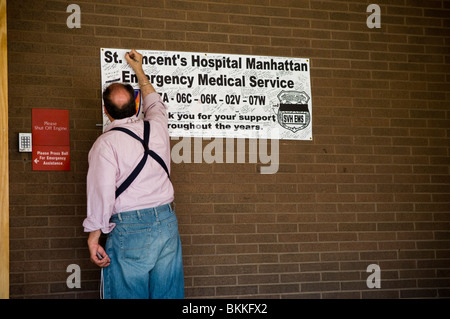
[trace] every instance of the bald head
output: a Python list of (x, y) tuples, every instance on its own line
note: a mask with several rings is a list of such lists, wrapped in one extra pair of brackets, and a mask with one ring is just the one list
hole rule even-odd
[(103, 99), (106, 111), (114, 119), (121, 119), (133, 116), (136, 114), (136, 110), (134, 93), (134, 89), (128, 84), (113, 83), (104, 90), (103, 95)]

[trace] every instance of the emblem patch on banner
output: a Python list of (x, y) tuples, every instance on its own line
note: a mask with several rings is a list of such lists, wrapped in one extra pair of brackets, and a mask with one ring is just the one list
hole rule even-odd
[(310, 123), (311, 118), (310, 113), (308, 108), (308, 104), (310, 97), (303, 91), (281, 91), (277, 96), (280, 102), (277, 106), (279, 110), (274, 112), (277, 114), (278, 122), (282, 127), (291, 131), (295, 133), (300, 130), (305, 129)]
[(140, 89), (134, 89), (135, 95), (136, 111), (136, 116), (139, 116), (141, 109), (141, 93)]

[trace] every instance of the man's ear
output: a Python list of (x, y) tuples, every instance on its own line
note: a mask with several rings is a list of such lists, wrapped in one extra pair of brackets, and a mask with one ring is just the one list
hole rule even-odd
[(114, 120), (109, 114), (104, 105), (103, 104), (103, 108), (104, 112), (107, 116), (110, 121), (111, 122), (115, 121)]

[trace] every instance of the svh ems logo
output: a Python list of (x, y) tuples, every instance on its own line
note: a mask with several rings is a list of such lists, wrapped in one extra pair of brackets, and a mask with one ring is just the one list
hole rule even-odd
[(290, 130), (295, 133), (300, 130), (306, 128), (310, 123), (311, 118), (310, 113), (308, 107), (308, 102), (310, 98), (305, 92), (293, 91), (281, 91), (277, 96), (280, 102), (277, 113), (275, 109), (274, 110), (278, 117), (278, 121), (281, 126), (286, 129)]

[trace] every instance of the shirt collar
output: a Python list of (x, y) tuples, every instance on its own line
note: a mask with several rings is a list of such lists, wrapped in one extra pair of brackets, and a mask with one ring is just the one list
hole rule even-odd
[(133, 117), (130, 117), (122, 119), (117, 119), (109, 123), (105, 128), (104, 132), (106, 132), (110, 130), (115, 127), (119, 127), (124, 125), (125, 124), (130, 123), (134, 123), (140, 121), (140, 119), (135, 116), (131, 116)]

